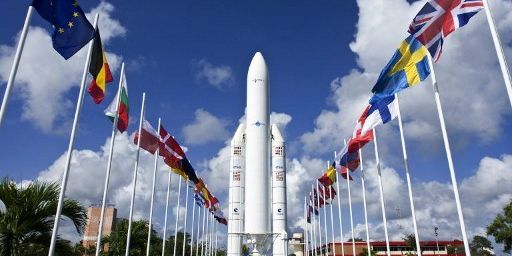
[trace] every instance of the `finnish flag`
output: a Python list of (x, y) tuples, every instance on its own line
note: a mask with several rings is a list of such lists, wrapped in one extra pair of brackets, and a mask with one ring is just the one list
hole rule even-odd
[(380, 124), (384, 124), (392, 120), (398, 116), (398, 103), (394, 95), (388, 97), (382, 98), (378, 101), (371, 105), (366, 113), (366, 117), (363, 123), (362, 127), (361, 134), (365, 134), (366, 132), (371, 130)]

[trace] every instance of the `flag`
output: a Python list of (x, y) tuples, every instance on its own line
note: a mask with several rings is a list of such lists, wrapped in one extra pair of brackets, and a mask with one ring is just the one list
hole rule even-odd
[(327, 170), (318, 180), (321, 184), (325, 186), (329, 186), (335, 183), (336, 181), (336, 177), (335, 162), (332, 163), (332, 164)]
[(372, 131), (372, 129), (381, 124), (384, 124), (392, 120), (398, 116), (398, 108), (396, 99), (394, 95), (381, 99), (368, 107), (360, 118), (363, 119), (360, 133), (364, 134)]
[(87, 19), (84, 13), (76, 1), (66, 0), (33, 0), (31, 4), (44, 19), (51, 23), (54, 29), (52, 36), (53, 47), (60, 55), (66, 59), (70, 58), (84, 46), (94, 37), (95, 31), (93, 27)]
[(347, 174), (351, 182), (353, 180), (352, 176), (348, 173), (348, 171), (346, 167), (342, 166), (341, 169), (341, 176), (345, 179), (347, 179)]
[(445, 38), (457, 29), (467, 24), (471, 18), (479, 11), (484, 8), (483, 1), (481, 0), (429, 0), (418, 13), (409, 26), (408, 32), (411, 34), (427, 48), (436, 63), (437, 62), (442, 52), (442, 46)]
[(178, 142), (169, 134), (165, 128), (161, 124), (160, 129), (160, 135), (162, 142), (160, 145), (160, 149), (159, 154), (164, 158), (164, 162), (173, 169), (175, 169), (186, 174), (188, 180), (189, 180), (195, 184), (200, 181), (195, 171)]
[(339, 160), (338, 161), (339, 165), (342, 166), (346, 167), (353, 171), (357, 169), (360, 163), (359, 148), (356, 146), (360, 146), (364, 145), (362, 141), (361, 141), (357, 138), (350, 138), (349, 141), (340, 152), (339, 156), (340, 156)]
[(390, 96), (404, 89), (415, 85), (427, 78), (430, 73), (430, 70), (428, 62), (427, 49), (417, 40), (412, 36), (408, 36), (401, 44), (389, 62), (381, 72), (377, 81), (372, 90), (374, 94), (370, 100), (370, 104), (376, 103), (379, 99)]
[(204, 199), (205, 207), (207, 208), (211, 208), (211, 207), (216, 205), (219, 202), (217, 198), (213, 196), (207, 188), (202, 179), (198, 179), (200, 180), (195, 184), (195, 189), (196, 193), (200, 193)]
[(159, 147), (161, 142), (160, 141), (160, 137), (157, 131), (155, 131), (153, 127), (151, 125), (147, 120), (143, 120), (142, 126), (142, 130), (135, 133), (134, 139), (133, 143), (137, 144), (140, 136), (140, 147), (149, 152), (153, 155)]
[(309, 197), (309, 206), (311, 207), (311, 211), (315, 213), (314, 214), (318, 216), (319, 214), (319, 212), (317, 208), (313, 206), (316, 205), (313, 202), (314, 198), (313, 197), (312, 192), (310, 192)]
[(204, 207), (205, 204), (204, 199), (201, 194), (195, 193), (194, 197), (195, 201), (196, 204), (200, 207)]
[(105, 96), (106, 84), (112, 82), (113, 78), (106, 57), (102, 44), (101, 38), (100, 36), (99, 29), (100, 28), (96, 29), (93, 46), (91, 57), (91, 62), (89, 68), (89, 72), (93, 77), (93, 78), (89, 86), (88, 91), (91, 96), (96, 104), (101, 103)]
[(227, 220), (224, 216), (224, 214), (221, 209), (217, 209), (212, 212), (214, 216), (214, 217), (218, 222), (227, 226), (228, 224)]
[[(116, 113), (117, 106), (116, 106), (119, 101), (117, 128), (121, 133), (127, 129), (129, 122), (129, 113), (128, 94), (126, 78), (124, 72), (122, 75), (121, 87), (120, 90), (113, 101), (110, 104), (105, 111), (105, 115), (112, 121), (114, 121)], [(118, 100), (120, 96), (120, 101)]]

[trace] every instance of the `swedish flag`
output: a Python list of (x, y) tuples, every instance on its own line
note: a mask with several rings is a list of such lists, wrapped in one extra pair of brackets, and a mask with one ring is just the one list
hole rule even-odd
[(376, 103), (379, 99), (391, 96), (404, 89), (415, 85), (427, 78), (430, 73), (430, 70), (428, 62), (428, 51), (423, 44), (422, 44), (412, 36), (408, 36), (401, 44), (387, 65), (382, 71), (376, 83), (372, 89), (374, 95), (370, 100), (370, 104)]
[(93, 27), (87, 19), (84, 13), (75, 0), (33, 0), (32, 5), (44, 19), (51, 23), (54, 28), (54, 31), (52, 35), (53, 46), (56, 51), (66, 59), (68, 59), (77, 52), (91, 40), (94, 36), (95, 31)]

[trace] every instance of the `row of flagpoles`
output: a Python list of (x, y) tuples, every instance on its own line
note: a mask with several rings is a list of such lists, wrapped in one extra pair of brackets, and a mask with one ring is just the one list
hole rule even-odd
[[(411, 23), (408, 31), (411, 35), (403, 41), (397, 51), (381, 73), (372, 91), (373, 95), (368, 106), (357, 122), (353, 135), (337, 157), (335, 153), (335, 160), (332, 166), (317, 180), (308, 197), (304, 199), (305, 231), (305, 246), (307, 255), (321, 255), (323, 245), (328, 246), (326, 209), (324, 209), (324, 227), (325, 233), (323, 242), (319, 218), (315, 227), (315, 216), (323, 205), (331, 204), (331, 226), (333, 226), (332, 207), (333, 197), (336, 193), (332, 186), (336, 183), (339, 194), (338, 171), (342, 174), (347, 181), (347, 191), (352, 241), (352, 255), (355, 255), (355, 246), (350, 183), (351, 177), (348, 170), (355, 171), (360, 164), (368, 256), (370, 256), (370, 249), (364, 173), (363, 168), (361, 150), (368, 142), (373, 141), (374, 145), (379, 188), (379, 192), (387, 255), (391, 256), (380, 162), (377, 139), (376, 127), (397, 118), (398, 120), (409, 199), (412, 214), (412, 218), (417, 255), (422, 255), (415, 212), (410, 173), (398, 96), (399, 91), (415, 85), (424, 80), (430, 74), (448, 164), (458, 217), (466, 255), (471, 255), (466, 230), (451, 151), (436, 77), (432, 58), (439, 60), (442, 50), (442, 45), (446, 37), (452, 32), (468, 23), (470, 18), (484, 8), (498, 58), (498, 60), (510, 101), (512, 106), (512, 91), (510, 74), (492, 15), (486, 0), (464, 0), (456, 2), (449, 0), (439, 1), (429, 0)], [(340, 196), (338, 196), (338, 210), (340, 233), (340, 238), (343, 239), (343, 230), (341, 213)], [(334, 230), (331, 228), (333, 250), (336, 255)], [(342, 246), (342, 256), (346, 255)], [(326, 189), (332, 191), (326, 195)]]
[[(95, 14), (94, 25), (90, 24), (80, 6), (74, 1), (61, 1), (54, 3), (61, 6), (57, 9), (50, 0), (34, 0), (29, 7), (4, 95), (0, 111), (0, 127), (3, 120), (23, 50), (28, 30), (34, 9), (38, 11), (42, 17), (51, 23), (54, 30), (52, 38), (55, 50), (67, 60), (87, 44), (88, 48), (69, 142), (57, 208), (48, 256), (54, 255), (60, 224), (63, 203), (67, 185), (78, 124), (85, 93), (85, 87), (88, 71), (93, 77), (88, 91), (96, 105), (101, 103), (105, 96), (106, 85), (113, 80), (101, 42), (98, 26), (99, 15)], [(170, 168), (167, 191), (167, 197), (163, 235), (163, 242), (162, 255), (164, 255), (167, 232), (168, 212), (172, 171), (180, 175), (174, 239), (174, 256), (176, 255), (178, 225), (179, 219), (181, 184), (184, 179), (186, 189), (185, 214), (183, 225), (184, 240), (181, 254), (185, 255), (189, 193), (189, 185), (194, 188), (195, 192), (192, 217), (191, 234), (191, 248), (194, 240), (193, 234), (196, 205), (202, 208), (202, 216), (201, 242), (197, 241), (195, 254), (199, 254), (199, 244), (201, 244), (201, 255), (213, 255), (217, 250), (217, 222), (227, 226), (227, 222), (224, 217), (217, 198), (211, 194), (206, 185), (196, 174), (181, 147), (165, 130), (162, 137), (161, 119), (156, 133), (145, 119), (145, 93), (143, 93), (138, 132), (134, 141), (137, 145), (136, 158), (133, 174), (131, 198), (125, 256), (129, 255), (134, 204), (139, 163), (140, 147), (155, 155), (154, 161), (148, 236), (146, 255), (150, 253), (156, 173), (160, 156)], [(103, 233), (103, 223), (108, 193), (108, 189), (117, 131), (124, 132), (127, 128), (129, 115), (128, 96), (125, 73), (125, 67), (123, 62), (121, 69), (118, 92), (114, 100), (105, 111), (106, 117), (112, 118), (113, 123), (109, 153), (105, 178), (96, 248), (96, 256), (100, 255)], [(199, 240), (199, 230), (200, 222), (197, 220), (197, 235)]]

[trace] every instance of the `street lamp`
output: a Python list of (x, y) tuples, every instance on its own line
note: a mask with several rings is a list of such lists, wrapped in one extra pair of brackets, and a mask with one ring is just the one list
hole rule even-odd
[(438, 227), (436, 227), (438, 226), (434, 227), (434, 232), (436, 240), (437, 253), (438, 252), (439, 252), (438, 236)]

